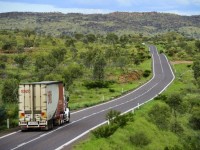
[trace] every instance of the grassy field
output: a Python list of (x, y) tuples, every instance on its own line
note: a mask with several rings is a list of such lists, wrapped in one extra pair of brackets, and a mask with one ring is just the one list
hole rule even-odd
[[(119, 128), (114, 134), (107, 138), (97, 138), (91, 133), (88, 139), (79, 143), (78, 145), (74, 146), (74, 149), (79, 150), (88, 150), (92, 149), (99, 150), (112, 150), (114, 149), (119, 150), (123, 149), (130, 150), (149, 150), (180, 149), (184, 149), (184, 144), (186, 137), (198, 135), (200, 134), (200, 132), (192, 130), (188, 125), (188, 121), (190, 114), (188, 113), (179, 114), (177, 119), (180, 123), (184, 131), (179, 134), (175, 133), (168, 130), (162, 130), (157, 127), (150, 119), (148, 114), (152, 107), (158, 104), (165, 104), (162, 100), (157, 99), (152, 101), (147, 104), (143, 105), (139, 110), (137, 109), (134, 113), (131, 113), (134, 121), (129, 121), (127, 125), (123, 128)], [(187, 64), (176, 64), (174, 66), (176, 77), (175, 81), (173, 82), (163, 94), (169, 96), (175, 92), (185, 92), (189, 88), (194, 88), (196, 87), (192, 84), (193, 76), (192, 72)], [(149, 141), (149, 143), (145, 146), (136, 146), (130, 141), (130, 137), (137, 134), (142, 132)], [(172, 116), (169, 122), (173, 122), (174, 118)], [(192, 93), (187, 93), (188, 94), (190, 95)]]

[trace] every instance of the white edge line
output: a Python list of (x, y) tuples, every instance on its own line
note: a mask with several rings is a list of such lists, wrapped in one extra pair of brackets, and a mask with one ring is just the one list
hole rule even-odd
[(8, 136), (10, 136), (19, 132), (21, 131), (19, 130), (20, 131), (13, 132), (6, 135), (0, 137), (0, 139), (2, 139)]
[[(136, 89), (124, 95), (110, 101), (108, 101), (104, 103), (98, 104), (94, 106), (89, 107), (78, 111), (73, 112), (70, 114), (76, 114), (76, 113), (84, 111), (90, 109), (103, 105), (108, 104), (106, 103), (110, 103), (114, 101), (118, 101), (117, 100), (127, 96), (140, 89), (147, 84), (152, 81), (155, 77), (155, 70), (154, 63), (154, 59), (152, 59), (153, 63), (152, 68), (153, 66), (153, 77), (147, 82)], [(152, 55), (151, 53), (152, 57), (154, 57), (153, 54)], [(150, 48), (149, 46), (149, 50), (150, 52)]]

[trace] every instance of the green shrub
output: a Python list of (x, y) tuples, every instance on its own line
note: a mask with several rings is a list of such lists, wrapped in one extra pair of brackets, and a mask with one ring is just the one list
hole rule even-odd
[(182, 133), (184, 130), (182, 126), (180, 125), (182, 124), (176, 121), (174, 121), (173, 123), (172, 121), (171, 127), (171, 131), (178, 134)]
[(10, 125), (9, 123), (10, 128), (17, 127), (18, 125), (18, 119), (10, 119)]
[(114, 93), (115, 91), (115, 89), (109, 89), (109, 92)]
[(88, 81), (90, 82), (85, 82), (84, 85), (86, 87), (89, 89), (96, 88), (108, 88), (109, 86), (109, 81)]
[(143, 74), (143, 77), (147, 78), (147, 76), (148, 78), (151, 73), (151, 71), (149, 70), (145, 70)]
[(122, 128), (127, 125), (128, 120), (126, 116), (124, 115), (120, 116), (117, 116), (113, 121), (116, 125), (117, 123), (117, 126)]
[(163, 94), (161, 94), (159, 95), (153, 99), (157, 100), (161, 100), (166, 101), (167, 100), (167, 96)]
[(114, 110), (110, 110), (106, 115), (106, 121), (107, 119), (110, 123), (114, 123), (114, 119), (118, 117), (119, 117), (120, 113), (119, 111)]
[(151, 141), (144, 132), (140, 132), (136, 133), (134, 135), (130, 136), (129, 141), (130, 139), (131, 144), (136, 145), (134, 146), (142, 147), (147, 145), (151, 143)]
[(199, 140), (200, 142), (200, 137), (197, 133), (196, 135), (187, 136), (185, 139), (185, 143), (184, 141), (183, 145), (185, 149), (186, 150), (199, 150), (200, 144)]
[(107, 125), (100, 127), (93, 131), (92, 132), (93, 135), (97, 138), (106, 138), (110, 136), (117, 130), (118, 126), (115, 124), (111, 124), (113, 125)]
[(5, 80), (5, 81), (3, 85), (2, 92), (2, 99), (5, 103), (12, 102), (17, 102), (18, 98), (18, 89), (19, 81), (15, 79), (9, 79)]
[(6, 69), (6, 67), (5, 63), (1, 62), (0, 63), (0, 69), (4, 69), (2, 70)]
[(130, 119), (131, 121), (131, 118), (129, 114), (124, 115), (120, 115), (121, 112), (114, 110), (110, 110), (106, 115), (106, 119), (110, 121), (109, 122), (112, 124), (116, 124), (118, 127), (122, 127), (123, 128), (126, 124), (127, 126), (127, 123)]
[(169, 106), (168, 105), (164, 103), (159, 103), (161, 104), (157, 103), (159, 104), (155, 104), (150, 110), (148, 114), (149, 114), (150, 120), (152, 122), (156, 125), (157, 125), (158, 128), (163, 129), (168, 129), (170, 119), (171, 115)]
[(189, 120), (189, 123), (192, 128), (196, 130), (200, 130), (200, 108), (199, 110), (200, 107), (197, 107), (193, 109), (192, 114), (192, 115)]
[(7, 117), (6, 113), (6, 109), (5, 105), (0, 105), (0, 124), (2, 125), (5, 121)]

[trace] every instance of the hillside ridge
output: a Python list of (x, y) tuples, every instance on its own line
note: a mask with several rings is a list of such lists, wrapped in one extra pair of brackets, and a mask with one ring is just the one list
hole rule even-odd
[(183, 16), (175, 14), (166, 13), (150, 12), (115, 12), (107, 14), (91, 14), (71, 13), (65, 14), (57, 12), (48, 13), (24, 12), (10, 12), (6, 13), (0, 13), (0, 29), (24, 29), (28, 28), (34, 30), (39, 34), (50, 34), (55, 36), (62, 35), (68, 35), (72, 34), (76, 32), (83, 33), (105, 34), (109, 32), (114, 32), (118, 34), (127, 34), (134, 33), (138, 34), (141, 33), (145, 35), (153, 35), (163, 33), (170, 31), (175, 31), (183, 34), (190, 37), (200, 38), (200, 15), (190, 16)]

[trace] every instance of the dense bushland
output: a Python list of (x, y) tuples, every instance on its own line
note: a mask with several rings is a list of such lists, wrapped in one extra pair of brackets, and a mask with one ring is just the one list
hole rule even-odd
[[(142, 38), (138, 35), (126, 35), (120, 36), (113, 33), (109, 33), (106, 35), (99, 35), (75, 33), (71, 36), (63, 35), (59, 37), (53, 37), (49, 35), (38, 35), (35, 31), (28, 29), (20, 31), (18, 30), (0, 30), (0, 69), (0, 77), (1, 81), (0, 86), (0, 105), (3, 114), (2, 118), (8, 118), (9, 112), (13, 110), (16, 114), (11, 117), (17, 121), (17, 111), (13, 108), (17, 107), (18, 95), (18, 83), (48, 80), (57, 80), (65, 82), (67, 94), (70, 94), (70, 107), (73, 109), (77, 109), (81, 107), (86, 107), (106, 101), (120, 95), (124, 92), (128, 91), (139, 85), (138, 79), (141, 84), (150, 78), (150, 72), (146, 74), (145, 70), (151, 70), (150, 55), (146, 46), (142, 44)], [(11, 104), (12, 108), (6, 107)], [(132, 77), (126, 76), (130, 73)], [(145, 77), (142, 77), (143, 72)]]

